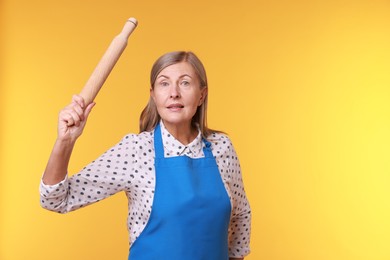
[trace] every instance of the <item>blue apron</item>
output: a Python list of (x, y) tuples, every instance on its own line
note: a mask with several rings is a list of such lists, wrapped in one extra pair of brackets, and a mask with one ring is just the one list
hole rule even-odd
[(205, 146), (203, 150), (205, 157), (195, 159), (185, 156), (164, 158), (164, 151), (162, 141), (160, 125), (156, 125), (154, 136), (156, 182), (151, 214), (147, 224), (139, 236), (131, 246), (128, 260), (158, 260), (162, 259), (179, 260), (228, 260), (228, 232), (231, 210), (231, 204), (223, 183), (216, 161), (211, 151), (211, 143), (203, 139)]

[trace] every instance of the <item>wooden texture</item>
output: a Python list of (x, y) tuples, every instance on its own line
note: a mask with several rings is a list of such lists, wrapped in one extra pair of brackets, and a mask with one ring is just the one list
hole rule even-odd
[(128, 38), (137, 26), (137, 20), (134, 18), (130, 18), (126, 23), (123, 28), (122, 32), (115, 37), (109, 46), (96, 67), (82, 90), (80, 94), (84, 99), (86, 106), (92, 102), (95, 98), (115, 65), (127, 45)]

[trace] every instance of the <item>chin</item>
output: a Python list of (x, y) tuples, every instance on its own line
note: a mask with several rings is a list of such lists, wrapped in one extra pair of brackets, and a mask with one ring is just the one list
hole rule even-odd
[(181, 118), (169, 116), (161, 116), (162, 119), (165, 125), (169, 124), (172, 125), (182, 125), (191, 124), (191, 122), (192, 118), (188, 119), (189, 118)]

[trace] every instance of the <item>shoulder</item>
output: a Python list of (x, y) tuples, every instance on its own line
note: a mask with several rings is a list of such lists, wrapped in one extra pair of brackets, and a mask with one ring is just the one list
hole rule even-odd
[(231, 140), (227, 134), (219, 132), (214, 132), (208, 136), (207, 139), (211, 144), (211, 147), (215, 155), (220, 156), (225, 154), (235, 153), (235, 152), (232, 141)]
[(228, 135), (224, 133), (220, 132), (212, 132), (207, 138), (208, 141), (212, 143), (212, 145), (217, 145), (221, 143), (226, 144), (232, 145), (232, 142)]
[(126, 150), (131, 149), (142, 150), (146, 148), (147, 148), (153, 144), (153, 131), (149, 132), (145, 131), (137, 134), (133, 133), (129, 133), (124, 136), (123, 137), (113, 148), (115, 148), (121, 150)]
[(147, 141), (151, 141), (153, 138), (153, 131), (145, 131), (137, 134), (131, 133), (130, 133), (124, 136), (122, 139), (120, 143), (125, 144), (133, 143), (138, 142)]

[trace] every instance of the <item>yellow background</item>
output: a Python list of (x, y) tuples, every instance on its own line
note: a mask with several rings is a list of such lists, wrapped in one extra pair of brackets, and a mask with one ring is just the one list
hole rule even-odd
[(247, 0), (236, 1), (122, 0), (115, 1), (37, 0), (1, 0), (0, 5), (0, 80), (1, 146), (0, 179), (0, 260), (51, 259), (126, 259), (128, 247), (126, 224), (127, 209), (125, 196), (121, 194), (82, 210), (63, 215), (42, 210), (39, 205), (38, 185), (56, 135), (57, 112), (70, 101), (72, 94), (79, 92), (114, 36), (119, 33), (128, 17), (137, 17), (140, 23), (123, 55), (96, 100), (97, 104), (82, 137), (77, 145), (69, 171), (74, 173), (121, 139), (127, 132), (137, 132), (138, 117), (148, 98), (148, 79), (151, 65), (158, 56), (172, 50), (192, 50), (204, 61), (209, 77), (210, 96), (209, 121), (211, 127), (226, 131), (230, 134), (241, 161), (246, 189), (253, 210), (252, 253), (245, 259), (290, 260), (369, 260), (390, 259), (390, 4), (389, 0), (343, 1), (281, 1)]

